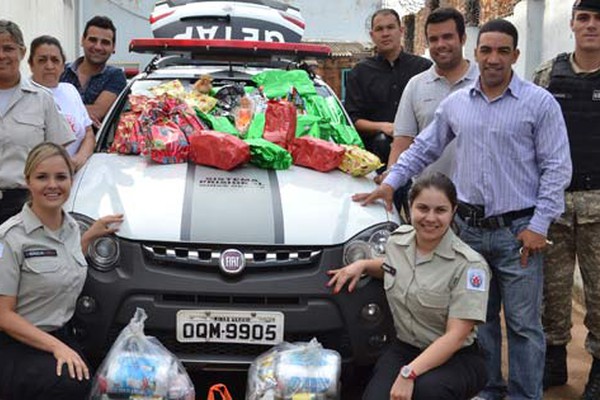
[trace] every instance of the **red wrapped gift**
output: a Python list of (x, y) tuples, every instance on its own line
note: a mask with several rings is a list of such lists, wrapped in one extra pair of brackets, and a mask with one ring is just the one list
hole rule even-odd
[(213, 131), (204, 131), (202, 134), (192, 137), (190, 145), (190, 160), (195, 164), (211, 166), (224, 170), (230, 170), (250, 160), (250, 148), (248, 144), (235, 136), (229, 134)]
[(121, 116), (115, 132), (114, 139), (109, 151), (124, 154), (139, 154), (144, 152), (145, 148), (145, 137), (142, 132), (141, 126), (139, 120), (139, 114), (134, 112), (125, 112)]
[(144, 95), (138, 95), (130, 94), (128, 98), (131, 107), (131, 111), (139, 113), (142, 113), (157, 106), (158, 100), (155, 98)]
[(170, 120), (180, 128), (180, 129), (185, 135), (189, 142), (192, 136), (195, 136), (200, 134), (209, 128), (202, 122), (201, 122), (194, 112), (186, 105), (182, 104), (172, 110), (170, 116)]
[(344, 157), (345, 149), (337, 144), (317, 138), (307, 136), (295, 139), (292, 143), (291, 152), (294, 162), (294, 164), (314, 169), (322, 172), (326, 172), (337, 168), (341, 163)]
[(293, 103), (282, 100), (268, 100), (265, 116), (265, 124), (263, 138), (280, 146), (287, 150), (295, 138), (296, 124), (296, 108)]
[(178, 126), (171, 122), (166, 122), (154, 125), (150, 128), (149, 141), (150, 155), (152, 160), (159, 163), (164, 164), (182, 163), (188, 161), (189, 149), (189, 145), (185, 136)]

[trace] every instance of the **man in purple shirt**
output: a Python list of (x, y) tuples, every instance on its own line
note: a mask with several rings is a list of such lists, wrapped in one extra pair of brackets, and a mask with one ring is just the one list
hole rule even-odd
[[(503, 399), (506, 395), (512, 399), (542, 399), (542, 382), (545, 346), (541, 317), (543, 278), (541, 250), (546, 246), (546, 236), (550, 223), (560, 216), (564, 208), (564, 191), (570, 181), (572, 169), (565, 123), (558, 104), (549, 93), (533, 84), (522, 80), (511, 70), (519, 55), (517, 30), (511, 23), (503, 20), (494, 20), (484, 24), (479, 33), (475, 54), (481, 77), (471, 86), (453, 93), (440, 104), (433, 121), (415, 140), (414, 144), (403, 153), (384, 182), (373, 193), (356, 195), (352, 198), (366, 205), (382, 198), (390, 210), (393, 191), (438, 158), (450, 140), (456, 139), (456, 168), (453, 175), (460, 201), (455, 219), (462, 239), (485, 257), (492, 271), (487, 321), (479, 330), (478, 337), (485, 355), (490, 379), (480, 398), (490, 400)], [(504, 308), (509, 348), (509, 378), (507, 387), (501, 372), (501, 345), (500, 312), (501, 304)]]

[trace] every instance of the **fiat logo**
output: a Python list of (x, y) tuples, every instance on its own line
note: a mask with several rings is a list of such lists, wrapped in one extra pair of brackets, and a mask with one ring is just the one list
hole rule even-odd
[(245, 258), (244, 254), (240, 251), (236, 249), (227, 249), (222, 252), (220, 258), (220, 268), (225, 274), (233, 275), (241, 273), (245, 267)]

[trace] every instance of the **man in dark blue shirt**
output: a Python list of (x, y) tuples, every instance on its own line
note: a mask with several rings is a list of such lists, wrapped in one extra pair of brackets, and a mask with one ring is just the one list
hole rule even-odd
[(91, 118), (95, 126), (99, 127), (104, 117), (119, 94), (126, 87), (126, 78), (124, 73), (121, 69), (107, 65), (108, 60), (115, 49), (116, 29), (113, 23), (107, 16), (95, 16), (87, 22), (81, 40), (84, 55), (73, 62), (67, 64), (61, 77), (61, 81), (73, 84), (79, 92)]

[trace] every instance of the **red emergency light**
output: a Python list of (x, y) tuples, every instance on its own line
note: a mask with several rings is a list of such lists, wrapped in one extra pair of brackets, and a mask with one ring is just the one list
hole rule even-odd
[(203, 39), (132, 39), (129, 46), (129, 51), (139, 53), (149, 53), (160, 54), (182, 52), (190, 53), (195, 56), (202, 55), (226, 55), (230, 56), (235, 55), (250, 55), (263, 57), (266, 56), (283, 56), (288, 55), (293, 56), (304, 57), (325, 58), (330, 57), (332, 52), (330, 46), (312, 44), (235, 40), (225, 40), (217, 39), (213, 40)]

